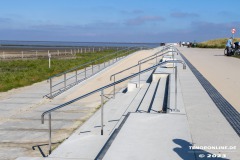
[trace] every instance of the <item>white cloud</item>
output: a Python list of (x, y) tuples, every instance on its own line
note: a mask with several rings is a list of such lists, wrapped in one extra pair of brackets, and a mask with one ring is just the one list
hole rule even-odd
[(141, 25), (148, 22), (154, 22), (165, 21), (165, 18), (164, 18), (160, 16), (140, 16), (132, 19), (128, 19), (126, 22), (127, 25)]

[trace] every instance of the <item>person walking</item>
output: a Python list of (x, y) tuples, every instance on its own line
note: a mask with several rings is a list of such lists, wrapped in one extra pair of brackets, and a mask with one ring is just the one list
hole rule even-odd
[(232, 47), (233, 43), (233, 38), (231, 37), (227, 40), (226, 44), (227, 54), (229, 57), (231, 54)]

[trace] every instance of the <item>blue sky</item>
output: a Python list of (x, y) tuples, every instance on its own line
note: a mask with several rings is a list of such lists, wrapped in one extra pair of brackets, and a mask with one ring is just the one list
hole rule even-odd
[(0, 40), (20, 40), (49, 41), (63, 41), (96, 42), (166, 42), (189, 41), (202, 41), (210, 39), (227, 37), (231, 36), (230, 29), (236, 28), (236, 37), (240, 37), (240, 0), (234, 0), (229, 1), (225, 0), (143, 0), (0, 0)]

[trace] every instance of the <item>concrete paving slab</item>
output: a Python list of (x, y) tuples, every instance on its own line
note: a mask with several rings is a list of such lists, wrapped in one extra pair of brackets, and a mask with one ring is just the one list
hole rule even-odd
[(150, 114), (142, 113), (141, 114), (135, 113), (131, 113), (121, 130), (117, 136), (109, 149), (103, 158), (105, 160), (113, 159), (118, 160), (129, 160), (136, 159), (140, 160), (151, 159), (166, 159), (183, 160), (181, 158), (194, 160), (194, 153), (190, 152), (188, 147), (192, 143), (191, 138), (190, 132), (188, 129), (188, 124), (187, 119), (185, 115)]
[(136, 112), (138, 109), (144, 96), (146, 93), (150, 85), (150, 83), (145, 83), (141, 88), (138, 93), (134, 98), (131, 104), (130, 103), (129, 110), (127, 111), (132, 112)]
[(177, 47), (182, 54), (200, 71), (203, 76), (207, 78), (210, 83), (225, 97), (229, 103), (233, 105), (236, 110), (240, 111), (240, 98), (239, 100), (240, 94), (240, 83), (239, 78), (240, 80), (240, 74), (236, 74), (239, 72), (240, 64), (240, 62), (238, 58), (224, 56), (223, 51), (223, 49), (207, 49), (193, 48)]
[(152, 81), (148, 89), (146, 94), (144, 95), (143, 100), (142, 100), (137, 112), (144, 113), (144, 112), (146, 113), (150, 111), (150, 108), (155, 95), (155, 94), (159, 81)]
[(150, 112), (153, 113), (157, 113), (163, 110), (164, 105), (164, 101), (166, 92), (165, 88), (166, 90), (167, 81), (167, 77), (161, 77), (159, 83), (155, 97), (152, 105), (151, 110)]
[[(233, 150), (222, 150), (206, 149), (204, 155), (211, 154), (209, 155), (215, 154), (226, 155), (226, 158), (231, 159), (237, 160), (240, 153), (239, 148), (240, 142), (239, 137), (213, 102), (196, 78), (190, 70), (180, 71), (179, 77), (183, 95), (184, 106), (185, 106), (187, 116), (192, 138), (193, 140), (194, 146), (236, 146), (237, 149)], [(200, 159), (199, 154), (195, 154), (197, 158)], [(190, 79), (192, 82), (194, 83), (190, 83)]]
[[(73, 140), (69, 139), (68, 141), (64, 143), (65, 147), (59, 147), (58, 150), (57, 150), (50, 155), (50, 158), (54, 158), (71, 159), (94, 159), (95, 157), (101, 149), (108, 138), (108, 136), (94, 135), (84, 135), (86, 136), (81, 136), (78, 138), (74, 138)], [(97, 144), (99, 145), (94, 145)]]

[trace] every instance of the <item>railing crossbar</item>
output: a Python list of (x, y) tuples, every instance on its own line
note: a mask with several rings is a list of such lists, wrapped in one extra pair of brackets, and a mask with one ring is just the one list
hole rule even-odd
[(63, 104), (49, 110), (44, 112), (41, 116), (42, 118), (42, 123), (44, 123), (44, 115), (48, 113), (50, 113), (54, 111), (64, 107), (75, 102), (79, 100), (87, 97), (93, 94), (105, 89), (113, 86), (122, 82), (126, 80), (137, 76), (138, 75), (154, 69), (166, 63), (181, 63), (185, 65), (185, 63), (183, 61), (179, 60), (168, 60), (170, 61), (161, 62), (153, 66), (139, 72), (126, 77), (119, 80), (115, 82), (102, 87), (95, 90), (86, 94), (76, 98)]

